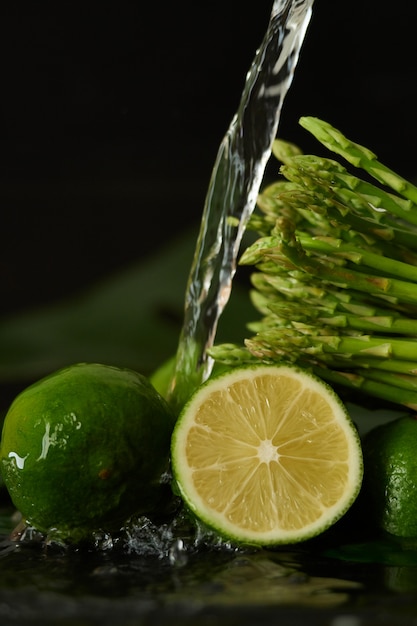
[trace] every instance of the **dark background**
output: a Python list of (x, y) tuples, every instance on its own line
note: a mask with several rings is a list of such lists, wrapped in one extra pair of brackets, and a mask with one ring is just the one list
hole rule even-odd
[[(42, 3), (16, 4), (0, 9), (2, 40), (0, 155), (1, 246), (0, 253), (1, 315), (8, 315), (35, 305), (46, 304), (76, 292), (158, 250), (177, 233), (198, 226), (212, 165), (220, 142), (237, 107), (247, 71), (266, 29), (272, 2), (246, 3), (235, 1), (156, 3), (122, 0), (117, 3), (57, 3), (47, 10)], [(336, 125), (351, 138), (373, 149), (383, 161), (409, 178), (416, 174), (415, 149), (417, 137), (416, 111), (415, 38), (417, 3), (406, 0), (388, 4), (375, 1), (316, 0), (312, 19), (291, 90), (285, 102), (279, 135), (300, 144), (304, 150), (317, 150), (317, 144), (297, 125), (300, 115), (316, 115)]]

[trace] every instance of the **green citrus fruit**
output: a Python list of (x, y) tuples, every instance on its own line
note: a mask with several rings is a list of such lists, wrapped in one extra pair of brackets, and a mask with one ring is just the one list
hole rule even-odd
[(76, 541), (96, 529), (117, 529), (132, 514), (149, 512), (157, 507), (164, 488), (161, 478), (168, 468), (170, 440), (175, 419), (168, 406), (146, 378), (134, 371), (97, 364), (77, 364), (58, 371), (27, 388), (15, 399), (6, 415), (2, 435), (0, 455), (0, 470), (12, 501), (28, 524), (42, 531)]
[(176, 357), (174, 356), (165, 361), (152, 373), (150, 377), (150, 381), (154, 387), (162, 397), (167, 398), (169, 394), (169, 390), (171, 381), (175, 371), (175, 367)]
[[(162, 363), (150, 376), (150, 381), (157, 391), (166, 399), (169, 397), (171, 384), (175, 373), (176, 356), (174, 355)], [(224, 371), (230, 370), (230, 366), (225, 365), (221, 363), (215, 362), (212, 369), (210, 377), (216, 376)]]
[(364, 489), (367, 495), (367, 500), (372, 507), (372, 514), (377, 526), (389, 533), (401, 537), (417, 537), (417, 418), (410, 416), (405, 416), (373, 428), (363, 439), (363, 447), (365, 471)]
[(173, 473), (179, 492), (194, 515), (223, 536), (236, 542), (262, 545), (298, 542), (318, 534), (330, 526), (346, 512), (359, 493), (363, 469), (361, 447), (358, 434), (343, 404), (329, 386), (317, 378), (295, 367), (283, 366), (254, 366), (237, 368), (209, 380), (196, 391), (183, 408), (173, 432), (171, 448)]

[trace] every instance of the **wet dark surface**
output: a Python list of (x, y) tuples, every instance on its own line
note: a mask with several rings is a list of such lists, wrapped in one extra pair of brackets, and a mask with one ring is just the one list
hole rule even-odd
[(31, 536), (19, 543), (12, 542), (4, 534), (0, 543), (0, 618), (2, 624), (132, 624), (294, 624), (341, 626), (361, 626), (377, 624), (415, 624), (417, 620), (417, 552), (414, 547), (387, 537), (375, 539), (359, 530), (363, 516), (357, 511), (351, 512), (334, 528), (315, 540), (272, 550), (238, 549), (232, 546), (192, 541), (190, 534), (183, 541), (168, 533), (139, 527), (126, 538), (114, 539), (112, 546), (107, 536), (93, 548), (64, 549), (55, 545), (45, 545)]
[(359, 624), (390, 624), (396, 615), (404, 623), (416, 623), (416, 566), (389, 566), (343, 563), (320, 556), (295, 551), (236, 555), (198, 554), (179, 567), (157, 558), (116, 555), (84, 554), (66, 556), (41, 554), (21, 548), (2, 558), (2, 587), (0, 591), (0, 616), (3, 624), (40, 623), (96, 624), (164, 623), (210, 623), (215, 617), (221, 623), (289, 623), (296, 618), (306, 624), (344, 624), (339, 616), (352, 616), (348, 626)]

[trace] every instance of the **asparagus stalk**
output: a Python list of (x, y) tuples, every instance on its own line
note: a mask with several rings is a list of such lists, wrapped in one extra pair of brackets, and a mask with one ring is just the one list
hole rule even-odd
[[(307, 312), (306, 307), (307, 301), (303, 303), (294, 303), (283, 300), (279, 300), (274, 302), (263, 302), (266, 306), (264, 310), (267, 316), (270, 311), (275, 314), (273, 322), (275, 325), (279, 320), (290, 322), (308, 320), (309, 324), (316, 324), (325, 327), (334, 327), (337, 329), (345, 329), (349, 332), (355, 331), (359, 331), (363, 333), (390, 333), (396, 335), (413, 335), (417, 337), (417, 319), (385, 314), (381, 315), (362, 316), (355, 314), (322, 308), (318, 305), (310, 309), (311, 303), (308, 301), (309, 309)], [(252, 300), (257, 304), (256, 295)]]
[(312, 370), (320, 377), (332, 384), (339, 385), (359, 392), (364, 395), (373, 396), (389, 402), (402, 405), (414, 411), (417, 411), (417, 392), (413, 390), (405, 389), (400, 390), (394, 385), (366, 378), (362, 375), (356, 373), (333, 370), (329, 368), (316, 367)]
[(329, 237), (312, 237), (305, 233), (299, 233), (298, 238), (304, 250), (313, 251), (325, 257), (331, 256), (336, 257), (340, 260), (350, 261), (353, 265), (362, 265), (375, 271), (380, 275), (388, 275), (412, 282), (417, 282), (417, 267), (401, 261), (391, 258), (387, 258), (376, 252), (370, 252), (363, 248), (358, 247), (358, 245), (343, 242), (343, 240)]
[(267, 328), (252, 339), (247, 340), (246, 345), (259, 355), (269, 356), (273, 354), (279, 355), (293, 349), (308, 355), (319, 356), (323, 353), (334, 354), (340, 359), (344, 354), (346, 358), (352, 359), (357, 356), (369, 356), (384, 359), (392, 359), (417, 361), (417, 339), (403, 339), (365, 334), (352, 336), (340, 334), (324, 334), (323, 330), (306, 324), (295, 328)]
[[(288, 216), (296, 222), (297, 227), (312, 233), (328, 234), (339, 237), (347, 241), (358, 240), (374, 249), (378, 248), (383, 254), (410, 263), (417, 263), (417, 229), (407, 224), (407, 229), (403, 227), (403, 222), (384, 218), (383, 222), (379, 215), (357, 210), (357, 203), (346, 197), (346, 191), (343, 199), (338, 198), (337, 190), (333, 189), (326, 192), (319, 192), (312, 189), (291, 189), (275, 185), (266, 189), (259, 198), (258, 205), (264, 212), (268, 211), (268, 215), (262, 216), (256, 215), (249, 226), (260, 235), (265, 235), (269, 233), (277, 217)], [(286, 201), (288, 194), (297, 204), (297, 213), (290, 214)]]
[(378, 275), (338, 266), (329, 259), (325, 261), (307, 255), (295, 233), (293, 224), (284, 218), (277, 221), (280, 235), (261, 242), (256, 246), (244, 252), (241, 258), (241, 264), (251, 264), (256, 257), (252, 252), (258, 252), (265, 258), (278, 266), (282, 264), (293, 269), (298, 269), (312, 276), (320, 276), (322, 281), (330, 282), (346, 289), (353, 289), (366, 292), (381, 297), (389, 297), (407, 303), (417, 304), (417, 285), (411, 282), (395, 278), (390, 275)]
[(416, 225), (417, 221), (416, 206), (413, 202), (397, 197), (378, 187), (351, 174), (334, 161), (307, 155), (298, 155), (287, 161), (287, 165), (282, 167), (281, 171), (287, 179), (303, 184), (309, 188), (316, 187), (325, 191), (330, 188), (335, 195), (341, 199), (349, 199), (356, 204), (357, 208), (379, 219), (388, 218), (392, 215)]
[(355, 167), (362, 168), (379, 182), (391, 188), (405, 198), (406, 198), (417, 204), (417, 187), (378, 161), (377, 156), (370, 150), (346, 138), (341, 132), (334, 128), (330, 124), (313, 117), (302, 117), (300, 120), (300, 125), (312, 134), (325, 146), (333, 152), (340, 155)]
[[(402, 362), (396, 360), (378, 364), (378, 368), (360, 368), (352, 370), (326, 366), (328, 365), (316, 361), (297, 359), (296, 362), (303, 367), (310, 370), (331, 384), (346, 388), (367, 396), (372, 396), (393, 403), (402, 405), (417, 412), (417, 379), (415, 375), (417, 363), (413, 364), (412, 368), (404, 368), (404, 372), (395, 370), (395, 365), (401, 366)], [(233, 367), (245, 363), (249, 364), (258, 362), (271, 363), (274, 359), (265, 355), (261, 358), (248, 349), (231, 344), (222, 344), (211, 348), (210, 352), (214, 358)], [(384, 365), (388, 365), (394, 368), (393, 372), (389, 371), (384, 372), (379, 368)]]

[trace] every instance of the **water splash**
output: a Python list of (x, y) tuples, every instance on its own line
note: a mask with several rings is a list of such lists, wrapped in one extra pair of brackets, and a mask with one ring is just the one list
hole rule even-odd
[(187, 564), (188, 559), (204, 550), (212, 552), (218, 551), (225, 554), (241, 552), (255, 551), (255, 548), (249, 548), (236, 545), (221, 538), (216, 532), (211, 530), (197, 520), (191, 518), (182, 506), (171, 519), (167, 519), (164, 523), (152, 521), (149, 517), (143, 516), (129, 520), (123, 529), (118, 539), (119, 545), (129, 552), (141, 556), (151, 556), (166, 560), (177, 567), (182, 567)]
[(291, 83), (312, 10), (313, 0), (275, 0), (267, 30), (247, 76), (239, 107), (219, 148), (206, 198), (200, 230), (186, 291), (184, 321), (177, 353), (176, 368), (171, 388), (171, 404), (177, 409), (182, 406), (192, 390), (204, 381), (211, 373), (212, 361), (206, 352), (213, 344), (220, 315), (229, 299), (241, 240), (249, 218), (255, 206), (260, 186), (276, 135), (283, 102)]

